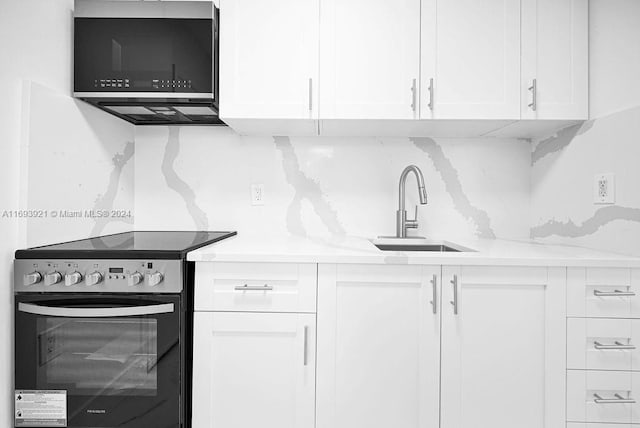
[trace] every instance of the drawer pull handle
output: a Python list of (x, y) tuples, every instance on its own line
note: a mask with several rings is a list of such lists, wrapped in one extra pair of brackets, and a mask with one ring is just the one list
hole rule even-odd
[(594, 341), (594, 348), (600, 350), (634, 350), (636, 349), (635, 345), (627, 344), (626, 345), (618, 341), (615, 341), (614, 344), (610, 345), (606, 345), (599, 342), (598, 341)]
[(636, 295), (635, 292), (629, 291), (614, 290), (613, 292), (605, 292), (597, 290), (594, 290), (594, 295), (600, 297), (632, 297)]
[(264, 286), (250, 286), (246, 284), (242, 286), (236, 286), (233, 288), (237, 291), (269, 291), (273, 290), (273, 287), (265, 284)]
[(614, 394), (614, 398), (603, 398), (598, 394), (594, 394), (594, 402), (600, 404), (635, 404), (637, 400), (630, 398), (623, 398), (619, 393)]

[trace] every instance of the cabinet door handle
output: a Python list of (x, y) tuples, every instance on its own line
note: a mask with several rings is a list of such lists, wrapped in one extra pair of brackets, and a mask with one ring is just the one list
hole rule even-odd
[(453, 288), (453, 300), (449, 302), (453, 305), (453, 311), (456, 316), (458, 313), (458, 279), (457, 275), (454, 275), (452, 280), (449, 282), (452, 284)]
[(303, 365), (306, 366), (308, 365), (308, 326), (304, 326), (303, 339)]
[(236, 286), (235, 285), (234, 290), (239, 291), (269, 291), (273, 290), (273, 287), (266, 284), (262, 286), (250, 286), (246, 284), (242, 285), (244, 286)]
[(605, 292), (598, 290), (594, 290), (594, 295), (600, 297), (632, 297), (636, 295), (635, 292), (629, 291), (615, 290), (611, 292)]
[(411, 110), (415, 112), (417, 108), (416, 98), (417, 96), (417, 80), (413, 78), (411, 89), (412, 95)]
[(432, 302), (431, 300), (432, 310), (433, 314), (437, 314), (437, 278), (438, 278), (436, 274), (434, 274), (431, 281), (432, 285)]
[(533, 79), (532, 84), (532, 85), (527, 89), (532, 92), (532, 102), (527, 106), (533, 110), (531, 111), (536, 111), (537, 109), (537, 79)]
[(636, 349), (635, 345), (629, 344), (624, 344), (619, 341), (615, 341), (614, 344), (609, 345), (600, 343), (601, 342), (595, 341), (594, 342), (594, 348), (598, 350), (634, 350)]
[(604, 398), (598, 394), (594, 393), (594, 402), (600, 404), (635, 404), (636, 400), (632, 398), (625, 398), (617, 393), (614, 394), (614, 398)]
[(313, 111), (313, 79), (311, 78), (309, 78), (308, 85), (308, 97), (309, 103), (308, 107), (309, 111)]
[(429, 100), (428, 105), (429, 109), (433, 111), (434, 107), (434, 79), (430, 78), (428, 90), (429, 94)]

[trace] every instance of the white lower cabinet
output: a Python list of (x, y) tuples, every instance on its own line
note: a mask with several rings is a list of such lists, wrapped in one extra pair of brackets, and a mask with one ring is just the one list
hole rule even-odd
[(320, 265), (318, 280), (318, 367), (317, 428), (383, 427), (416, 428), (428, 427), (455, 428), (559, 428), (565, 426), (565, 268), (410, 266)]
[(315, 314), (195, 312), (194, 324), (193, 428), (313, 428), (315, 424), (315, 335), (316, 327)]
[(564, 377), (565, 371), (565, 269), (512, 267), (444, 267), (442, 272), (443, 284), (442, 303), (441, 428), (475, 428), (480, 427), (503, 428), (554, 428), (565, 427)]
[(440, 353), (439, 266), (350, 265), (320, 264), (318, 280), (318, 353), (317, 428), (416, 428), (437, 427), (439, 423), (439, 367)]
[[(214, 266), (196, 281), (196, 296), (209, 296), (205, 304), (196, 303), (197, 308), (228, 308), (195, 313), (194, 348), (193, 428), (537, 428), (564, 428), (567, 422), (640, 423), (635, 404), (593, 403), (594, 393), (606, 398), (633, 396), (640, 373), (604, 372), (568, 370), (566, 364), (566, 268), (340, 264), (317, 264), (317, 284), (298, 266), (265, 266)], [(306, 304), (266, 305), (269, 291), (313, 289), (317, 286), (317, 306), (303, 298)], [(631, 331), (580, 325), (576, 326), (588, 339), (577, 344), (584, 351), (593, 337), (606, 336), (607, 340), (631, 337)], [(249, 290), (260, 295), (241, 296), (241, 303), (230, 306), (226, 290), (238, 283), (273, 285), (273, 290)], [(317, 313), (279, 312), (284, 307), (294, 310), (317, 307)], [(256, 305), (247, 304), (249, 296), (258, 299)], [(606, 425), (591, 425), (587, 428), (613, 428)], [(280, 308), (276, 311), (260, 312), (261, 308)], [(206, 287), (214, 287), (213, 293), (204, 293)]]

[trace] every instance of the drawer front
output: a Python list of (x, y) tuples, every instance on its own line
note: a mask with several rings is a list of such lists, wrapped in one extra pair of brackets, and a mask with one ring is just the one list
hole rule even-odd
[(312, 313), (316, 311), (317, 264), (271, 263), (243, 263), (203, 262), (196, 264), (195, 285), (195, 311), (263, 312), (289, 312)]
[(566, 424), (566, 428), (640, 428), (640, 425), (636, 424), (616, 424), (584, 423), (576, 423), (570, 422)]
[(575, 318), (568, 318), (567, 323), (567, 369), (623, 370), (627, 371), (640, 370), (640, 348), (636, 345), (640, 345), (640, 319)]
[(640, 271), (636, 269), (610, 268), (568, 268), (567, 273), (567, 314), (571, 317), (640, 317)]
[(640, 393), (640, 373), (632, 372), (567, 370), (567, 421), (572, 422), (628, 423), (640, 423), (640, 402), (626, 402), (622, 400), (635, 401)]

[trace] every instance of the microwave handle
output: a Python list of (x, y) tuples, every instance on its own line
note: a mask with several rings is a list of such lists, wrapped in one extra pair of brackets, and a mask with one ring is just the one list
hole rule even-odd
[(44, 306), (26, 303), (18, 303), (18, 311), (37, 315), (61, 317), (78, 318), (91, 318), (120, 317), (161, 314), (174, 312), (174, 303), (127, 307), (86, 308), (73, 308)]

